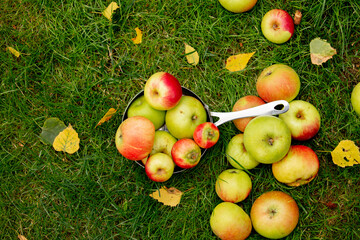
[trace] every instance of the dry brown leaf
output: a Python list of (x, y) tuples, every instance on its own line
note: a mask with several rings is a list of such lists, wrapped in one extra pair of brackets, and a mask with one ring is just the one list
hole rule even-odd
[(341, 167), (352, 166), (355, 164), (359, 164), (360, 162), (360, 153), (359, 149), (352, 140), (342, 140), (338, 145), (331, 153), (333, 162), (337, 165)]
[(247, 65), (248, 62), (253, 55), (254, 55), (255, 51), (251, 53), (240, 54), (231, 56), (227, 59), (225, 68), (232, 72), (243, 70)]
[(174, 207), (178, 205), (180, 203), (181, 197), (183, 193), (179, 190), (173, 187), (169, 188), (168, 188), (164, 186), (162, 188), (150, 194), (149, 196), (157, 200), (165, 205), (166, 205)]
[(111, 119), (114, 114), (116, 113), (116, 109), (112, 108), (110, 108), (107, 112), (97, 124), (95, 127), (96, 128), (98, 126)]
[(141, 30), (137, 27), (135, 29), (137, 36), (134, 38), (132, 38), (133, 43), (136, 44), (140, 44), (142, 41), (142, 37), (143, 35)]
[(20, 240), (26, 240), (28, 239), (24, 236), (19, 234), (18, 237)]

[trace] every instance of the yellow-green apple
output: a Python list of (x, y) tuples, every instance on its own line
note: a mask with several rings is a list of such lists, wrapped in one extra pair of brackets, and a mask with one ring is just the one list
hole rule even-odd
[(252, 157), (257, 161), (261, 163), (267, 164), (271, 164), (275, 162), (280, 161), (287, 153), (291, 145), (291, 133), (285, 122), (279, 118), (274, 116), (259, 116), (251, 120), (245, 129), (244, 134), (244, 144), (245, 148)]
[[(250, 108), (265, 104), (264, 100), (257, 96), (251, 95), (246, 95), (248, 96), (241, 97), (241, 98), (237, 100), (232, 109), (233, 112), (238, 111), (244, 110)], [(244, 130), (249, 121), (253, 119), (255, 117), (248, 117), (246, 118), (242, 118), (233, 120), (233, 122), (236, 128), (242, 132), (244, 132)]]
[(154, 108), (158, 110), (168, 110), (176, 106), (180, 99), (182, 95), (182, 89), (178, 79), (169, 73), (165, 72), (157, 72), (150, 77), (146, 82), (144, 89), (144, 95), (147, 102)]
[(353, 108), (356, 113), (360, 116), (360, 81), (353, 89), (351, 95), (351, 103)]
[(179, 140), (174, 144), (171, 152), (172, 158), (176, 165), (182, 168), (188, 169), (189, 168), (195, 167), (199, 162), (201, 158), (201, 150), (200, 148), (193, 139), (185, 138)]
[(309, 147), (302, 145), (292, 145), (289, 151), (285, 157), (281, 160), (277, 162), (272, 164), (272, 171), (274, 176), (278, 181), (294, 187), (300, 186), (308, 183), (314, 179), (317, 176), (319, 168), (319, 161), (317, 156), (315, 152)]
[(227, 10), (234, 13), (240, 13), (245, 12), (250, 10), (254, 7), (257, 2), (257, 0), (219, 0), (220, 4)]
[(156, 182), (164, 182), (171, 178), (173, 174), (175, 166), (174, 162), (170, 156), (164, 153), (155, 153), (154, 155), (150, 155), (146, 162), (145, 167), (145, 171), (147, 176), (152, 180)]
[(155, 127), (155, 129), (158, 129), (164, 125), (165, 121), (165, 111), (154, 109), (146, 100), (144, 96), (141, 96), (133, 101), (129, 107), (127, 112), (127, 116), (129, 117), (136, 116), (142, 116), (147, 118), (152, 121)]
[(215, 186), (215, 190), (219, 198), (224, 201), (227, 202), (237, 203), (242, 201), (247, 198), (251, 191), (252, 187), (252, 183), (251, 179), (247, 173), (239, 169), (227, 169), (220, 173), (216, 181)]
[(265, 102), (269, 102), (277, 100), (285, 100), (289, 102), (296, 98), (300, 90), (300, 79), (298, 75), (295, 70), (287, 65), (283, 64), (273, 64), (262, 71), (257, 80), (256, 85), (257, 92), (260, 98), (262, 98)]
[(279, 118), (285, 122), (289, 128), (293, 139), (301, 141), (309, 140), (317, 134), (320, 128), (321, 122), (321, 118), (319, 113), (316, 107), (312, 104), (308, 102), (301, 100), (294, 100), (289, 103), (289, 110), (284, 113), (279, 115)]
[(281, 191), (269, 191), (259, 196), (254, 202), (251, 208), (250, 212), (250, 216), (252, 223), (252, 225), (256, 232), (264, 237), (272, 239), (279, 239), (288, 236), (295, 228), (298, 222), (299, 218), (299, 209), (297, 204), (293, 198), (289, 195)]
[(200, 146), (200, 147), (205, 149), (210, 148), (216, 144), (219, 138), (220, 134), (218, 127), (213, 123), (211, 122), (206, 122), (201, 124), (200, 124), (195, 128), (193, 136), (194, 141)]
[(289, 13), (284, 10), (280, 9), (272, 9), (265, 14), (262, 19), (261, 24), (261, 28), (262, 32), (266, 39), (273, 43), (280, 44), (287, 42), (293, 35), (294, 31), (294, 23), (293, 19)]
[(250, 169), (254, 168), (259, 165), (259, 162), (254, 159), (247, 151), (244, 145), (243, 134), (241, 133), (232, 137), (228, 143), (226, 147), (226, 154), (228, 162), (235, 168), (240, 169)]
[(148, 119), (144, 117), (140, 116), (135, 116), (126, 119), (122, 122), (118, 128), (115, 136), (115, 140), (116, 146), (121, 155), (128, 159), (133, 160), (140, 160), (144, 158), (150, 154), (154, 142), (155, 134), (155, 128), (153, 123)]
[(223, 240), (243, 240), (247, 238), (251, 234), (252, 228), (251, 220), (249, 216), (241, 207), (234, 203), (228, 202), (221, 202), (214, 208), (211, 214), (210, 219), (210, 225), (213, 232), (216, 236)]
[(190, 96), (182, 96), (179, 102), (175, 107), (171, 109), (166, 112), (165, 121), (168, 131), (175, 137), (179, 139), (184, 138), (193, 138), (193, 134), (195, 129), (198, 125), (207, 121), (207, 116), (206, 111), (204, 107), (200, 101), (194, 97)]

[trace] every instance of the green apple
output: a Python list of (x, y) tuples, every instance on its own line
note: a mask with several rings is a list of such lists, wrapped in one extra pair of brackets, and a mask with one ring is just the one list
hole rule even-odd
[(213, 210), (210, 219), (210, 225), (212, 230), (215, 235), (221, 239), (243, 240), (247, 238), (251, 233), (252, 229), (252, 225), (251, 220), (249, 216), (241, 207), (234, 203), (228, 202), (222, 202), (216, 206)]
[(164, 182), (171, 178), (173, 174), (175, 166), (174, 162), (170, 156), (164, 153), (155, 153), (154, 155), (150, 155), (145, 165), (145, 171), (147, 176), (152, 180), (156, 182)]
[(277, 117), (273, 116), (258, 116), (251, 120), (246, 127), (244, 133), (244, 144), (245, 148), (252, 157), (257, 161), (261, 163), (267, 164), (271, 164), (275, 162), (279, 161), (286, 155), (290, 148), (291, 144), (291, 132), (284, 121)]
[(201, 102), (197, 99), (191, 96), (182, 96), (179, 102), (175, 107), (171, 109), (166, 112), (165, 121), (168, 130), (174, 137), (179, 139), (186, 138), (193, 138), (193, 134), (195, 130), (198, 125), (207, 121), (207, 114), (205, 109)]
[(228, 162), (235, 168), (240, 169), (250, 169), (254, 168), (259, 165), (259, 162), (254, 159), (246, 150), (244, 144), (243, 138), (243, 134), (241, 132), (241, 134), (234, 135), (228, 143), (226, 149), (226, 154)]
[(219, 0), (220, 4), (227, 10), (234, 13), (238, 13), (245, 12), (250, 10), (254, 7), (257, 2), (257, 0)]
[(128, 117), (137, 116), (142, 116), (147, 118), (151, 121), (152, 121), (155, 127), (155, 129), (158, 129), (165, 124), (165, 111), (161, 110), (154, 109), (146, 100), (144, 96), (141, 96), (133, 101), (129, 107), (127, 113)]
[(351, 95), (351, 102), (352, 106), (356, 113), (360, 116), (360, 81), (354, 88)]

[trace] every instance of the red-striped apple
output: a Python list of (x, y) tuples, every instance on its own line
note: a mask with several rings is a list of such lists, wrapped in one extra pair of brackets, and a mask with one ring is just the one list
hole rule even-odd
[(195, 167), (199, 162), (201, 158), (201, 150), (200, 148), (193, 139), (185, 138), (179, 140), (173, 145), (171, 153), (173, 161), (174, 161), (176, 165), (182, 168), (188, 169), (189, 168)]
[(261, 24), (261, 28), (262, 32), (266, 39), (273, 43), (280, 44), (287, 42), (293, 35), (294, 31), (294, 23), (293, 19), (289, 13), (284, 10), (280, 9), (272, 9), (265, 14), (262, 19)]
[(210, 148), (216, 144), (219, 138), (220, 134), (219, 130), (215, 124), (211, 122), (206, 122), (201, 124), (200, 124), (195, 128), (193, 136), (194, 141), (200, 146), (200, 147), (205, 149)]
[(170, 156), (164, 153), (155, 153), (154, 155), (150, 155), (146, 162), (145, 167), (145, 171), (147, 176), (152, 180), (158, 182), (164, 182), (171, 178), (173, 174), (175, 166), (174, 162)]

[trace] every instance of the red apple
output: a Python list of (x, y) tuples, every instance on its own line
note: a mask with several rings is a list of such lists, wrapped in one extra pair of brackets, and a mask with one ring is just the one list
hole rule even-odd
[(278, 162), (272, 164), (272, 171), (274, 176), (278, 181), (286, 184), (295, 187), (306, 184), (313, 180), (317, 176), (319, 168), (319, 161), (317, 156), (315, 152), (310, 148), (306, 146), (302, 145), (292, 145), (287, 155), (283, 159)]
[(182, 95), (182, 89), (180, 84), (178, 80), (172, 75), (168, 73), (164, 72), (157, 72), (150, 77), (146, 82), (144, 89), (144, 95), (146, 100), (154, 109), (161, 110), (168, 110), (176, 106), (180, 99)]
[[(265, 104), (265, 103), (260, 97), (252, 95), (248, 95), (243, 97), (242, 97), (239, 99), (237, 101), (234, 105), (232, 110), (233, 112), (238, 111), (239, 111)], [(242, 118), (234, 120), (233, 121), (233, 122), (237, 129), (241, 131), (242, 132), (244, 132), (244, 130), (249, 121), (253, 119), (255, 117), (248, 117), (246, 118)]]
[(219, 130), (216, 125), (211, 122), (206, 122), (197, 126), (195, 129), (193, 136), (194, 141), (202, 148), (206, 149), (211, 147), (215, 145), (217, 142), (219, 138), (220, 134)]
[(222, 202), (216, 206), (213, 210), (210, 219), (210, 225), (213, 232), (216, 236), (223, 240), (243, 240), (247, 238), (251, 234), (252, 228), (251, 220), (249, 216), (241, 207), (234, 203), (226, 202)]
[(155, 134), (155, 128), (153, 123), (148, 119), (144, 117), (140, 116), (135, 116), (126, 119), (122, 122), (117, 130), (116, 134), (115, 139), (116, 146), (121, 155), (128, 159), (133, 160), (139, 160), (143, 159), (149, 155), (152, 150)]
[(258, 78), (256, 83), (256, 87), (259, 97), (263, 99), (265, 102), (269, 102), (277, 100), (285, 100), (289, 102), (296, 98), (300, 90), (300, 80), (298, 75), (295, 70), (288, 66), (284, 64), (273, 64), (262, 71)]
[(279, 191), (271, 191), (262, 194), (255, 200), (251, 208), (250, 215), (252, 225), (256, 232), (264, 237), (272, 239), (279, 239), (288, 236), (295, 228), (298, 222), (299, 218), (299, 209), (297, 204), (293, 198), (289, 195), (283, 192)]
[(171, 152), (172, 158), (176, 165), (182, 168), (188, 169), (193, 167), (197, 165), (199, 162), (201, 158), (201, 150), (200, 148), (193, 139), (185, 138), (179, 140), (174, 144)]
[(152, 180), (158, 182), (164, 182), (171, 178), (173, 174), (175, 166), (174, 162), (170, 156), (164, 153), (155, 153), (154, 155), (150, 155), (150, 156), (147, 160), (145, 166), (145, 171), (147, 176)]
[(286, 123), (290, 130), (293, 139), (301, 141), (309, 140), (317, 134), (320, 128), (321, 122), (321, 118), (319, 113), (316, 107), (310, 103), (302, 100), (295, 100), (289, 103), (290, 109), (285, 113), (278, 116)]
[(293, 36), (294, 30), (294, 22), (290, 14), (283, 10), (279, 9), (272, 9), (265, 14), (262, 19), (261, 25), (261, 29), (263, 34), (267, 40), (274, 43), (281, 44), (286, 42)]

